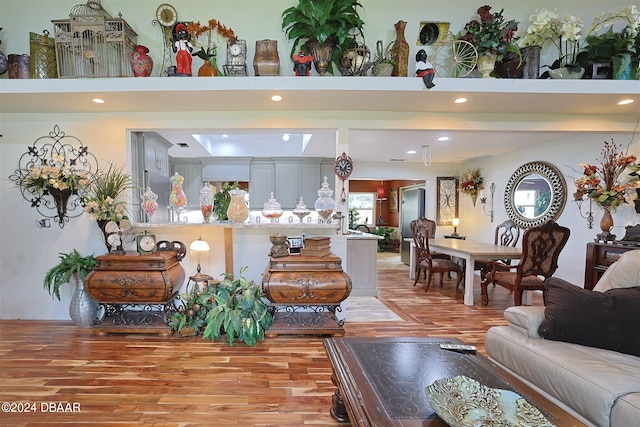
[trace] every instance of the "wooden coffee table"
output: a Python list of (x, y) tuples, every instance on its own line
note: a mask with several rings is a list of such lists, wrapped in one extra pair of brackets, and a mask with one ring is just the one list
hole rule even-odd
[(359, 426), (401, 426), (405, 427), (432, 426), (447, 426), (430, 406), (425, 394), (425, 388), (436, 380), (462, 375), (472, 378), (489, 387), (513, 390), (535, 406), (556, 426), (581, 426), (585, 425), (480, 354), (467, 353), (463, 354), (439, 348), (441, 342), (462, 343), (456, 339), (420, 338), (375, 338), (333, 337), (324, 339), (324, 345), (334, 371), (332, 379), (337, 388), (333, 398), (331, 414), (337, 421)]

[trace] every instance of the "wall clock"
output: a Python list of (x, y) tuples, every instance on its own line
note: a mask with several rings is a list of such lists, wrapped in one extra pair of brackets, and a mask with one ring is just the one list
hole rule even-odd
[(343, 151), (342, 155), (337, 158), (334, 163), (334, 171), (338, 178), (342, 180), (342, 184), (341, 201), (342, 203), (346, 202), (346, 197), (345, 186), (344, 181), (347, 180), (353, 171), (353, 162), (351, 158)]
[(168, 4), (161, 4), (156, 11), (156, 18), (159, 23), (165, 27), (172, 27), (176, 23), (177, 19), (177, 14), (176, 9), (172, 6)]
[(242, 76), (247, 76), (246, 55), (246, 40), (236, 39), (232, 41), (228, 39), (227, 44), (227, 61), (224, 66), (225, 74), (229, 76), (235, 75)]

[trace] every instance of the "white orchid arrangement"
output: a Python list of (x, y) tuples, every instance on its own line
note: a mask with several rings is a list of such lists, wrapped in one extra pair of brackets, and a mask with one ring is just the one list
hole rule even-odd
[(558, 50), (558, 65), (560, 67), (575, 63), (577, 55), (580, 50), (580, 44), (582, 37), (583, 22), (579, 17), (568, 15), (561, 18), (556, 9), (551, 10), (544, 8), (535, 11), (529, 18), (529, 26), (525, 35), (520, 38), (519, 43), (520, 47), (531, 46), (537, 46), (544, 47), (545, 44), (552, 43)]

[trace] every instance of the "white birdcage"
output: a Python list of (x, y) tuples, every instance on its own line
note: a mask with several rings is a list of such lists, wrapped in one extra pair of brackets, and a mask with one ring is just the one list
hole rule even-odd
[(119, 14), (118, 18), (111, 17), (102, 7), (99, 0), (88, 0), (86, 4), (79, 4), (72, 8), (68, 19), (52, 20), (54, 26), (56, 58), (59, 78), (121, 77), (133, 77), (130, 59), (131, 54), (136, 43), (137, 34)]

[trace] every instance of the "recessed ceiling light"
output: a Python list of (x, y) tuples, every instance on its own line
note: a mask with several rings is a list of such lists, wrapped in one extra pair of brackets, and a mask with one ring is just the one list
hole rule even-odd
[(271, 97), (271, 100), (275, 102), (278, 102), (282, 100), (282, 97), (279, 95), (275, 95)]
[(407, 154), (413, 155), (411, 154), (415, 154), (418, 152), (415, 150), (410, 150), (406, 152), (408, 153)]
[(223, 134), (222, 137), (224, 138), (228, 138), (228, 134)]
[(285, 141), (289, 141), (290, 137), (288, 134), (282, 134), (284, 135), (282, 137), (283, 141), (287, 142)]
[(441, 142), (449, 141), (450, 139), (450, 137), (446, 136), (441, 136), (440, 138), (439, 136), (437, 140)]
[(635, 101), (632, 99), (625, 99), (618, 102), (617, 105), (627, 105), (632, 103)]
[(458, 104), (465, 103), (467, 102), (467, 99), (463, 97), (459, 98), (458, 98), (453, 101)]
[(99, 98), (94, 98), (93, 97), (92, 102), (99, 104), (103, 104), (105, 101), (103, 99)]

